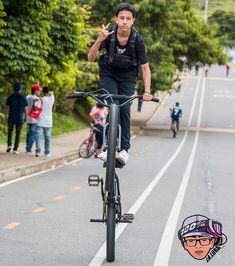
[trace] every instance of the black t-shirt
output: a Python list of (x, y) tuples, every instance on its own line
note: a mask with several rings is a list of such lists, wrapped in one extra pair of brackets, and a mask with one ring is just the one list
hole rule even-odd
[(9, 114), (8, 121), (9, 123), (22, 125), (23, 123), (23, 117), (24, 109), (27, 105), (27, 102), (26, 97), (19, 93), (14, 93), (8, 97), (6, 101), (6, 105), (9, 106)]
[[(142, 65), (147, 63), (148, 62), (148, 58), (146, 52), (144, 41), (140, 34), (137, 31), (137, 36), (135, 42), (135, 46), (137, 62), (137, 66), (132, 65), (127, 69), (122, 68), (118, 67), (114, 67), (109, 65), (107, 54), (109, 53), (110, 45), (110, 35), (107, 39), (101, 43), (100, 50), (104, 49), (106, 50), (106, 54), (100, 56), (99, 61), (100, 76), (111, 76), (117, 80), (122, 81), (131, 81), (136, 82), (136, 79), (138, 75), (138, 72), (139, 64)], [(117, 36), (115, 38), (114, 54), (120, 54), (124, 55), (132, 57), (131, 56), (132, 52), (132, 48), (129, 46), (129, 42), (132, 36), (133, 32), (133, 29), (125, 46), (121, 46), (118, 41)], [(116, 32), (112, 34), (117, 34), (117, 32)]]

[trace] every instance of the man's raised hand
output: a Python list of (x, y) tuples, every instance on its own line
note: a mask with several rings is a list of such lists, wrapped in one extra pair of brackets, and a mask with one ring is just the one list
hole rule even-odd
[(115, 32), (113, 31), (109, 32), (108, 29), (108, 28), (110, 24), (109, 22), (106, 26), (102, 25), (102, 29), (100, 34), (98, 38), (100, 41), (103, 41), (107, 39), (108, 37), (109, 36)]

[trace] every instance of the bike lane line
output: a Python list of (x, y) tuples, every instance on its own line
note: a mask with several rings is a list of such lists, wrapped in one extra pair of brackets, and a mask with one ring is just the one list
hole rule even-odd
[[(202, 73), (201, 71), (197, 84), (192, 106), (190, 115), (187, 126), (187, 129), (180, 144), (175, 152), (166, 163), (153, 180), (147, 187), (132, 206), (128, 212), (128, 213), (132, 213), (135, 215), (140, 208), (143, 204), (154, 188), (163, 176), (167, 170), (172, 164), (179, 154), (183, 147), (187, 139), (189, 131), (188, 128), (190, 127), (194, 113), (198, 96), (199, 92), (200, 85), (201, 81)], [(106, 242), (104, 242), (90, 263), (89, 266), (100, 266), (103, 262), (106, 256)], [(119, 224), (116, 228), (116, 235), (115, 240), (116, 242), (124, 230), (126, 228), (127, 224)], [(163, 265), (159, 265), (157, 266), (161, 266)]]
[(197, 127), (192, 150), (188, 161), (186, 169), (184, 174), (176, 197), (173, 205), (163, 233), (159, 247), (157, 253), (154, 264), (154, 266), (168, 266), (168, 264), (171, 252), (173, 242), (175, 234), (175, 231), (177, 223), (183, 202), (190, 176), (192, 170), (195, 157), (198, 145), (199, 139), (200, 126), (201, 122), (203, 106), (205, 91), (205, 78), (203, 78), (202, 87), (202, 91), (200, 100), (199, 115), (198, 113)]

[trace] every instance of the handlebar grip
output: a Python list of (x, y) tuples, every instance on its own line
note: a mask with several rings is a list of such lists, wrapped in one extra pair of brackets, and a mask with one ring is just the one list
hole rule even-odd
[(66, 95), (66, 99), (70, 99), (77, 98), (84, 96), (86, 94), (83, 92), (76, 92), (78, 93), (73, 93)]
[(160, 99), (155, 97), (153, 97), (151, 101), (156, 102), (160, 102)]

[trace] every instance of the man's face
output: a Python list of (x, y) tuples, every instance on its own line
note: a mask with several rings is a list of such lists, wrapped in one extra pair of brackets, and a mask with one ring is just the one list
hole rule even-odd
[(133, 16), (132, 12), (124, 10), (118, 13), (118, 16), (114, 19), (116, 19), (116, 23), (118, 24), (118, 28), (122, 31), (129, 31), (135, 20), (135, 18)]
[(205, 237), (201, 236), (192, 236), (188, 237), (185, 237), (184, 240), (183, 244), (185, 249), (187, 250), (192, 257), (198, 260), (201, 260), (205, 258), (209, 252), (214, 246), (215, 240), (214, 238)]

